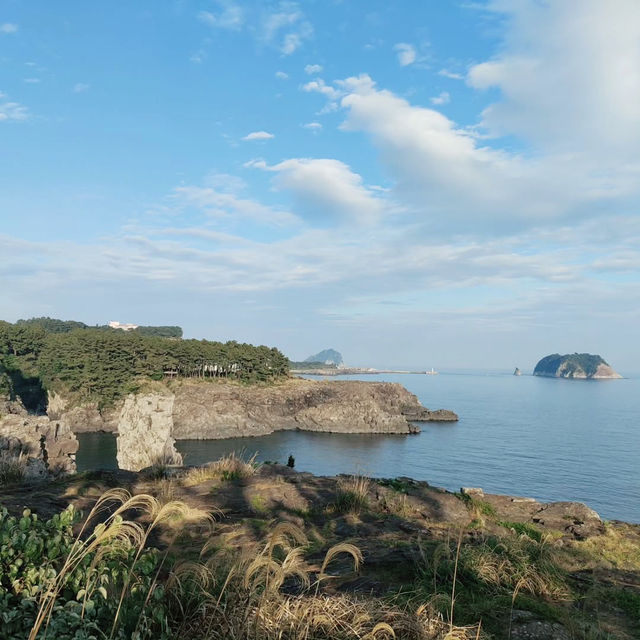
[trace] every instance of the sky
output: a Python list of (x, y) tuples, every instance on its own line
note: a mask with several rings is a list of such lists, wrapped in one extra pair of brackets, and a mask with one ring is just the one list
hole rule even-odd
[(296, 360), (330, 347), (341, 351), (347, 364), (378, 367), (511, 369), (531, 370), (539, 358), (554, 352), (597, 352), (622, 372), (640, 370), (640, 4), (635, 0), (494, 0), (490, 1), (286, 0), (109, 0), (0, 0), (0, 318), (10, 321), (41, 315), (101, 324), (111, 321), (182, 326), (187, 337), (268, 344)]

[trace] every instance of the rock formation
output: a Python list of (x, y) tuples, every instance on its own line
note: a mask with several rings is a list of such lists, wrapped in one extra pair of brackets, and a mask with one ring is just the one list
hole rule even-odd
[(290, 379), (283, 383), (267, 386), (245, 386), (229, 383), (184, 383), (174, 386), (175, 400), (173, 411), (174, 427), (173, 436), (178, 439), (213, 439), (265, 435), (278, 430), (300, 430), (347, 433), (410, 433), (419, 431), (410, 421), (454, 421), (459, 418), (453, 412), (441, 410), (432, 412), (422, 406), (416, 397), (399, 384), (355, 381), (340, 381), (322, 382), (297, 379)]
[(76, 472), (75, 455), (78, 448), (78, 442), (73, 432), (63, 420), (53, 420), (46, 416), (29, 414), (19, 402), (3, 399), (1, 403), (2, 414), (0, 416), (0, 457), (20, 460), (23, 465), (25, 479), (30, 480), (57, 476)]
[(175, 441), (172, 436), (174, 396), (170, 395), (148, 394), (150, 395), (131, 395), (127, 397), (122, 408), (118, 424), (117, 451), (117, 460), (120, 468), (131, 471), (137, 471), (158, 464), (182, 464), (182, 457), (174, 448)]
[(542, 358), (537, 364), (532, 375), (547, 377), (583, 379), (617, 379), (622, 378), (605, 360), (598, 355), (573, 353), (564, 355), (554, 354)]
[(63, 419), (74, 433), (95, 432), (99, 431), (112, 432), (117, 431), (119, 416), (123, 405), (123, 401), (118, 402), (115, 407), (100, 410), (97, 403), (87, 403), (77, 406), (69, 407), (67, 399), (62, 394), (49, 393), (48, 397), (47, 414), (52, 419)]

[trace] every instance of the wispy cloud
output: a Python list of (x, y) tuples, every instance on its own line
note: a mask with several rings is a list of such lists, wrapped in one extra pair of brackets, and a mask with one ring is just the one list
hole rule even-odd
[(276, 136), (271, 133), (264, 131), (255, 131), (257, 132), (252, 132), (243, 137), (242, 140), (247, 141), (262, 141), (272, 139)]
[(441, 105), (448, 104), (451, 98), (449, 92), (443, 91), (437, 96), (430, 98), (430, 102), (435, 105)]
[(239, 5), (227, 0), (217, 0), (219, 11), (215, 13), (208, 11), (200, 11), (197, 17), (203, 23), (211, 27), (230, 30), (239, 30), (243, 27), (245, 20), (245, 16), (243, 8)]
[(307, 19), (297, 3), (284, 1), (279, 4), (277, 9), (267, 14), (263, 20), (261, 27), (262, 39), (266, 42), (275, 46), (285, 55), (290, 55), (300, 48), (304, 42), (313, 36), (313, 27)]
[(316, 121), (312, 122), (310, 122), (303, 125), (302, 124), (303, 128), (316, 132), (322, 129), (322, 124)]
[(464, 75), (460, 73), (456, 72), (453, 72), (447, 69), (441, 69), (438, 71), (438, 75), (451, 79), (459, 80), (463, 80), (464, 79)]
[(304, 70), (306, 74), (311, 75), (318, 74), (322, 72), (323, 68), (321, 65), (317, 64), (309, 64), (305, 66)]
[(4, 23), (0, 24), (0, 33), (5, 34), (13, 34), (17, 32), (18, 30), (18, 25), (17, 25), (13, 23)]
[(19, 121), (24, 121), (28, 119), (30, 115), (28, 109), (20, 103), (6, 100), (6, 95), (0, 92), (0, 122)]
[(282, 71), (276, 71), (275, 74), (275, 76), (277, 79), (284, 80), (288, 79), (288, 74)]
[(91, 85), (87, 83), (83, 83), (79, 82), (74, 85), (73, 90), (74, 93), (81, 93), (89, 90)]
[(406, 43), (397, 43), (394, 47), (395, 52), (396, 50), (397, 58), (399, 63), (401, 67), (407, 66), (412, 64), (416, 61), (417, 55), (416, 49), (413, 45)]

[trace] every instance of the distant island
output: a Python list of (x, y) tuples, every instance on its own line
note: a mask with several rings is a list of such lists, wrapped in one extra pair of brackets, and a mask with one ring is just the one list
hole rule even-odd
[(305, 363), (309, 363), (339, 366), (343, 364), (343, 358), (341, 353), (333, 349), (325, 349), (314, 355), (310, 356), (303, 361)]
[(622, 378), (601, 356), (584, 353), (580, 354), (576, 353), (564, 355), (556, 354), (549, 355), (541, 359), (537, 364), (532, 375), (546, 377), (580, 379), (617, 379)]

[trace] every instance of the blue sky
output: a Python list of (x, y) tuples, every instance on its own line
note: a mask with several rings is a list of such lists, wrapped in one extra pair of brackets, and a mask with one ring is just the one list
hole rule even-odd
[(187, 336), (248, 341), (278, 346), (294, 359), (330, 346), (340, 350), (348, 363), (377, 366), (529, 368), (550, 352), (599, 352), (620, 370), (637, 370), (640, 254), (640, 5), (634, 0), (443, 2), (314, 1), (292, 2), (191, 0), (88, 3), (2, 0), (0, 10), (0, 317), (8, 320), (39, 315), (78, 319), (91, 324), (116, 320), (146, 324), (181, 324)]

